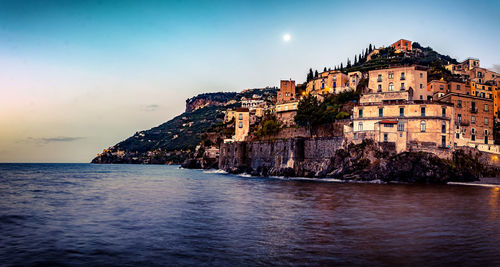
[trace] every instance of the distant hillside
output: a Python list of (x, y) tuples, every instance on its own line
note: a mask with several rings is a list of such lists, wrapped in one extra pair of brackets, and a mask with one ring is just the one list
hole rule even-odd
[(186, 112), (185, 112), (169, 121), (148, 130), (137, 132), (132, 136), (121, 142), (105, 150), (91, 161), (94, 163), (154, 163), (158, 164), (171, 163), (181, 163), (185, 158), (187, 153), (193, 150), (201, 141), (201, 135), (207, 131), (211, 126), (223, 121), (224, 117), (224, 111), (229, 108), (240, 107), (239, 101), (243, 97), (251, 98), (254, 94), (260, 96), (269, 101), (276, 96), (277, 88), (265, 88), (261, 89), (252, 89), (246, 90), (240, 93), (228, 92), (211, 93), (201, 94), (186, 101)]

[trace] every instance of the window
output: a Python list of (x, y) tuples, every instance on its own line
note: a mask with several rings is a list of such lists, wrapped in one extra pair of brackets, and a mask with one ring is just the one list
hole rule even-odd
[(239, 128), (243, 128), (243, 123), (241, 122), (239, 122), (238, 126)]
[(456, 138), (459, 139), (460, 138), (460, 134), (458, 133), (456, 133)]
[(358, 124), (358, 131), (362, 131), (363, 129), (363, 124), (364, 123), (360, 122)]
[(379, 117), (382, 118), (383, 116), (383, 108), (379, 108)]
[(488, 112), (489, 111), (489, 107), (488, 104), (484, 104), (484, 111)]
[(444, 88), (441, 84), (440, 89), (441, 90), (445, 89)]
[(243, 118), (243, 114), (239, 114), (239, 120), (242, 120)]
[(398, 116), (403, 117), (404, 117), (404, 107), (400, 107), (400, 115)]
[(389, 123), (385, 123), (384, 126), (386, 128), (393, 128), (394, 125)]
[(442, 117), (445, 118), (446, 116), (446, 108), (442, 108)]
[(386, 133), (384, 133), (384, 142), (387, 142), (388, 140), (388, 134)]
[(378, 92), (381, 92), (382, 90), (382, 85), (379, 84), (378, 87)]
[(422, 120), (420, 123), (420, 130), (421, 132), (425, 132), (426, 130), (426, 122)]
[(400, 132), (404, 131), (404, 123), (400, 122), (398, 124), (398, 131), (402, 131)]
[(382, 82), (382, 75), (380, 74), (379, 73), (377, 81), (380, 82)]
[(401, 80), (405, 80), (405, 74), (403, 71), (401, 74)]
[(394, 91), (394, 85), (391, 81), (391, 83), (389, 83), (389, 91)]
[(476, 123), (476, 117), (475, 116), (471, 116), (471, 123), (474, 124)]
[[(393, 72), (389, 72), (388, 77), (388, 78), (392, 79), (394, 77), (394, 73)], [(379, 75), (379, 77), (380, 77), (380, 76)]]
[(462, 107), (462, 100), (457, 100), (457, 107), (460, 108)]
[(357, 117), (362, 118), (363, 118), (363, 110), (361, 109), (360, 108), (358, 112), (359, 116)]
[(405, 90), (405, 84), (403, 83), (401, 83), (401, 89), (399, 90)]
[(425, 107), (421, 107), (421, 116), (425, 117), (426, 115), (426, 108)]
[(460, 90), (460, 85), (457, 85), (456, 90)]
[(423, 100), (423, 96), (421, 94), (420, 96), (420, 100)]
[(420, 78), (423, 78), (423, 74), (421, 72), (420, 74)]
[(423, 84), (420, 84), (420, 89), (423, 89)]
[(443, 148), (446, 147), (446, 136), (442, 136), (442, 144), (441, 145)]
[(488, 125), (488, 119), (486, 116), (484, 119), (484, 125)]
[(442, 122), (442, 127), (441, 131), (442, 133), (446, 133), (446, 122)]

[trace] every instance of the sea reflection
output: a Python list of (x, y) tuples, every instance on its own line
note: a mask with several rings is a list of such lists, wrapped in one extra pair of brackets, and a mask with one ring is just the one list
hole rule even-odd
[(73, 164), (65, 165), (0, 165), (0, 235), (0, 263), (7, 265), (217, 265), (463, 265), (499, 266), (500, 247), (499, 188), (472, 187), (445, 185), (393, 185), (332, 183), (235, 176), (191, 170), (180, 170), (172, 166), (106, 165)]

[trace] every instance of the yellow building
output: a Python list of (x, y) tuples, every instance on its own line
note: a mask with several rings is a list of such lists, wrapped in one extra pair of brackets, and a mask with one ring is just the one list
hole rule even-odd
[(368, 138), (383, 143), (393, 143), (398, 153), (412, 149), (426, 148), (435, 149), (446, 149), (454, 147), (454, 112), (453, 105), (448, 103), (441, 103), (426, 101), (406, 101), (399, 103), (394, 103), (381, 105), (378, 103), (371, 103), (359, 104), (354, 107), (353, 116), (353, 126), (345, 128), (345, 132), (347, 139), (356, 143)]
[(235, 112), (235, 135), (233, 139), (236, 141), (244, 141), (247, 136), (248, 136), (250, 125), (250, 113), (248, 109), (246, 108), (237, 108)]
[(349, 81), (347, 75), (339, 71), (327, 71), (319, 74), (318, 78), (313, 79), (313, 80), (308, 82), (306, 86), (306, 94), (314, 94), (325, 95), (331, 93), (337, 94), (349, 89)]
[(369, 71), (369, 79), (368, 88), (371, 93), (379, 93), (408, 92), (407, 99), (405, 100), (428, 100), (432, 98), (432, 92), (427, 90), (427, 70), (418, 66), (410, 66), (408, 67), (400, 67)]

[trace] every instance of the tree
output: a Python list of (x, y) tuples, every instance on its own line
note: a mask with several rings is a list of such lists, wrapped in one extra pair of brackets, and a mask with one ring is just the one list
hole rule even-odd
[(358, 62), (357, 55), (355, 55), (354, 64), (355, 65), (357, 65)]
[(300, 126), (308, 126), (316, 124), (319, 116), (320, 107), (320, 103), (315, 96), (307, 95), (299, 101), (297, 109), (297, 113), (295, 117), (295, 122)]
[(347, 63), (346, 67), (349, 68), (351, 67), (351, 63), (349, 58), (347, 58)]
[(312, 80), (313, 80), (314, 76), (312, 69), (311, 67), (308, 74), (307, 73), (307, 77), (306, 81), (308, 82)]
[(327, 68), (325, 66), (323, 71), (326, 72), (327, 70)]
[(319, 75), (317, 69), (314, 74), (314, 78), (318, 78)]
[(373, 50), (372, 44), (369, 44), (369, 52), (370, 54)]
[(366, 60), (369, 54), (370, 53), (368, 48), (366, 48), (365, 53), (365, 58)]
[(343, 63), (341, 61), (340, 67), (340, 71), (343, 71)]

